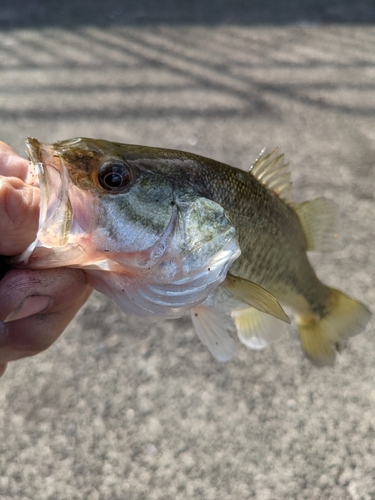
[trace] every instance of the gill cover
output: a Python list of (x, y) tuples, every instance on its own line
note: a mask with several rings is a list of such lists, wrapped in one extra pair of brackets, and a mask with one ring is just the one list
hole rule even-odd
[[(153, 314), (166, 318), (180, 318), (188, 309), (204, 300), (225, 278), (231, 264), (241, 254), (235, 235), (235, 231), (226, 217), (221, 206), (204, 198), (198, 198), (188, 204), (176, 202), (171, 218), (164, 232), (158, 239), (154, 245), (140, 252), (107, 252), (107, 259), (100, 263), (101, 270), (89, 269), (88, 274), (90, 283), (98, 290), (113, 299), (125, 313), (145, 316)], [(121, 272), (118, 268), (110, 270), (114, 263), (121, 267)], [(206, 225), (208, 218), (211, 222), (209, 229)], [(104, 268), (110, 269), (103, 273)]]

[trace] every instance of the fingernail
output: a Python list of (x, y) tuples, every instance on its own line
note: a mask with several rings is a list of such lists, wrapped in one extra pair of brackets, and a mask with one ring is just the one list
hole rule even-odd
[(48, 308), (52, 302), (52, 298), (48, 296), (30, 296), (25, 298), (16, 309), (8, 315), (4, 321), (4, 323), (21, 319), (41, 312)]

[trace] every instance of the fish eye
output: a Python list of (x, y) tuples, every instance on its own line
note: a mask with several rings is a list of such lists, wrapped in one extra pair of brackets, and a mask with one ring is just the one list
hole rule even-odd
[(119, 163), (109, 163), (103, 165), (99, 172), (98, 176), (98, 180), (101, 187), (105, 190), (109, 192), (117, 192), (121, 191), (129, 184), (130, 180), (130, 172), (127, 166), (123, 164)]

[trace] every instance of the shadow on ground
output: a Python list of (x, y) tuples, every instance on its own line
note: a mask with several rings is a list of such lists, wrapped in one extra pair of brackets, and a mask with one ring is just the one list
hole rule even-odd
[(0, 12), (0, 28), (4, 29), (49, 27), (56, 26), (68, 28), (85, 25), (103, 26), (110, 25), (120, 25), (137, 26), (157, 24), (170, 24), (217, 25), (226, 24), (249, 25), (266, 24), (270, 25), (305, 24), (330, 24), (334, 23), (349, 24), (369, 24), (375, 22), (375, 6), (373, 0), (310, 0), (306, 1), (292, 0), (279, 1), (275, 0), (255, 0), (251, 1), (237, 0), (228, 1), (224, 0), (133, 0), (121, 2), (117, 0), (70, 0), (62, 2), (58, 0), (3, 0)]

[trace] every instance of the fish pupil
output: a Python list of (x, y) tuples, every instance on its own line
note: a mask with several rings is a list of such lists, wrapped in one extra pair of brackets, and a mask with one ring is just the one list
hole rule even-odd
[(113, 173), (108, 175), (105, 178), (105, 184), (111, 187), (117, 187), (121, 184), (122, 180), (121, 176), (119, 174)]

